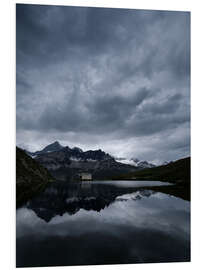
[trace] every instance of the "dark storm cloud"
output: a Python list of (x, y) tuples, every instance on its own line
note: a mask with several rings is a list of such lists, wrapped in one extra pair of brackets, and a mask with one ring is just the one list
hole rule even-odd
[[(54, 138), (62, 138), (64, 142), (92, 148), (105, 142), (104, 149), (116, 155), (116, 149), (112, 149), (112, 141), (117, 140), (120, 154), (131, 155), (132, 150), (147, 159), (153, 159), (151, 151), (165, 149), (165, 156), (160, 154), (161, 159), (170, 159), (189, 154), (189, 140), (185, 152), (176, 150), (183, 144), (178, 138), (176, 143), (168, 141), (168, 149), (174, 149), (173, 145), (177, 145), (175, 151), (169, 155), (161, 142), (164, 133), (168, 135), (175, 133), (181, 134), (183, 140), (189, 137), (190, 105), (190, 14), (185, 12), (149, 11), (93, 8), (84, 8), (17, 4), (16, 12), (17, 102), (17, 142), (38, 145), (46, 144)], [(145, 150), (143, 145), (147, 145), (150, 140), (152, 145)], [(160, 139), (158, 143), (153, 141), (155, 137)], [(128, 150), (124, 145), (128, 142)], [(139, 144), (141, 149), (136, 149)]]

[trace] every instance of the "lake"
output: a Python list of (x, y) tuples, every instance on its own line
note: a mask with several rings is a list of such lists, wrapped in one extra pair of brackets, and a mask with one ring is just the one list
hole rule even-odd
[(76, 183), (56, 182), (51, 184), (42, 192), (17, 210), (16, 219), (16, 267), (47, 266), (89, 265), (100, 264), (144, 263), (157, 262), (175, 262), (190, 261), (190, 202), (177, 197), (153, 190), (153, 186), (171, 185), (167, 183), (156, 181), (93, 181)]

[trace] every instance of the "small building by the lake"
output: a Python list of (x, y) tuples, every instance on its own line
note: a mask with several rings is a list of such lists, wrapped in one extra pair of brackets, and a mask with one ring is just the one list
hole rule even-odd
[(79, 179), (83, 181), (87, 180), (88, 181), (92, 180), (92, 174), (90, 173), (83, 172), (85, 173), (80, 173), (79, 175)]

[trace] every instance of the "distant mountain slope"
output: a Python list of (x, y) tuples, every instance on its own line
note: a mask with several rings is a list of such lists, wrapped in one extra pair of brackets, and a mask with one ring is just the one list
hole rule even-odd
[(16, 148), (16, 199), (17, 205), (24, 201), (34, 194), (46, 185), (48, 182), (53, 181), (53, 178), (48, 171), (48, 170), (41, 165), (35, 160), (26, 154), (26, 152), (21, 149), (17, 147)]
[(31, 157), (36, 157), (38, 155), (51, 152), (56, 151), (58, 151), (64, 148), (58, 141), (53, 142), (55, 143), (50, 144), (42, 149), (42, 150), (34, 152), (32, 152), (26, 151), (28, 155), (33, 156)]
[(125, 174), (119, 176), (119, 179), (125, 179), (154, 180), (168, 181), (176, 183), (180, 182), (189, 183), (190, 181), (190, 157), (186, 157), (188, 158), (181, 159), (170, 163), (166, 165), (156, 167), (147, 169), (140, 170), (136, 172)]
[(48, 152), (57, 151), (62, 149), (63, 147), (63, 145), (62, 147), (58, 141), (55, 141), (55, 142), (45, 147), (41, 152), (45, 152), (43, 153)]
[(123, 158), (116, 158), (115, 157), (116, 161), (121, 162), (121, 163), (130, 165), (141, 168), (141, 169), (148, 168), (156, 167), (157, 166), (153, 164), (148, 162), (149, 161), (140, 161), (139, 159), (135, 158), (129, 158), (131, 159)]

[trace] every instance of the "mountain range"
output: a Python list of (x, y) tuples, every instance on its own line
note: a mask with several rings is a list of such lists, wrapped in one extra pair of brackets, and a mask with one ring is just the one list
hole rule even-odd
[[(72, 160), (77, 160), (79, 161), (88, 159), (88, 156), (90, 157), (89, 160), (95, 161), (92, 159), (93, 155), (96, 161), (97, 158), (101, 158), (101, 154), (99, 157), (97, 154), (99, 150), (94, 151), (92, 150), (91, 150), (84, 152), (81, 148), (77, 147), (70, 148), (67, 146), (63, 146), (57, 141), (53, 142), (55, 143), (50, 144), (41, 150), (40, 151), (32, 152), (26, 151), (30, 156), (35, 158), (36, 157), (39, 155), (52, 152), (59, 151), (65, 148), (72, 154)], [(114, 157), (109, 155), (102, 151), (102, 153), (104, 153), (106, 154), (106, 158), (114, 158), (117, 162), (130, 165), (141, 168), (151, 168), (157, 166), (153, 164), (148, 162), (149, 161), (142, 161), (136, 158), (132, 158), (128, 159), (126, 158)], [(166, 162), (165, 162), (166, 164), (168, 163)]]
[(52, 175), (57, 179), (62, 180), (69, 180), (73, 179), (78, 173), (83, 172), (90, 172), (94, 179), (107, 179), (113, 176), (115, 177), (123, 173), (127, 173), (136, 171), (145, 168), (150, 168), (156, 166), (145, 161), (140, 161), (137, 159), (131, 159), (131, 162), (127, 163), (127, 159), (115, 158), (109, 154), (101, 150), (102, 149), (84, 151), (77, 147), (70, 148), (69, 146), (62, 146), (57, 140), (53, 143), (48, 145), (41, 150), (34, 152), (25, 151), (29, 155), (49, 170)]

